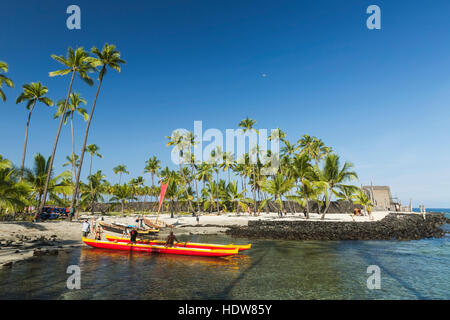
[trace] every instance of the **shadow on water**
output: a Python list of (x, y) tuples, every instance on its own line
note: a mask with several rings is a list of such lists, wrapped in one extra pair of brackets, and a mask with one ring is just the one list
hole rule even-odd
[[(256, 260), (250, 263), (250, 266), (246, 268), (246, 269), (240, 272), (239, 276), (228, 285), (223, 291), (220, 295), (225, 299), (229, 299), (231, 291), (235, 288), (248, 273), (256, 266), (260, 264), (269, 252), (269, 250), (266, 250), (264, 254)], [(268, 247), (271, 251), (273, 248), (273, 244), (272, 247)], [(201, 295), (205, 298), (208, 297), (205, 295)]]

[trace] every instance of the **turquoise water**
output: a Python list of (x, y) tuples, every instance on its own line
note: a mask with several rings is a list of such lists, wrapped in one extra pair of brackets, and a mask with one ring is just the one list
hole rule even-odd
[[(447, 234), (444, 238), (402, 242), (392, 241), (353, 241), (315, 242), (252, 240), (253, 248), (245, 253), (229, 258), (208, 258), (119, 252), (83, 247), (55, 256), (48, 256), (17, 264), (10, 269), (0, 269), (0, 299), (292, 299), (450, 299), (450, 272), (449, 225), (444, 225)], [(79, 265), (81, 270), (81, 290), (69, 290), (66, 286), (67, 275), (66, 270), (69, 265)], [(235, 239), (225, 236), (190, 236), (181, 238), (185, 240), (224, 243), (249, 243), (248, 239)], [(366, 268), (370, 265), (378, 265), (381, 270), (381, 290), (369, 290), (366, 285), (369, 275)]]

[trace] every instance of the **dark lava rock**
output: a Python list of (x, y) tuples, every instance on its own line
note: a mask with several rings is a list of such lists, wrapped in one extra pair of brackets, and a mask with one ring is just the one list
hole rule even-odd
[(446, 233), (439, 227), (446, 223), (447, 219), (441, 214), (427, 214), (425, 220), (422, 215), (402, 214), (391, 213), (381, 220), (373, 222), (341, 222), (319, 221), (249, 221), (247, 227), (242, 227), (232, 226), (225, 232), (230, 235), (240, 237), (294, 240), (389, 240), (393, 239), (402, 240), (414, 240), (433, 237), (437, 238), (441, 237)]

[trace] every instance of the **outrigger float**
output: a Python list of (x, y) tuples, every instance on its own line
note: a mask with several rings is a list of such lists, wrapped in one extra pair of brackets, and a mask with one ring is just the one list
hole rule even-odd
[[(239, 245), (231, 244), (227, 245), (217, 244), (197, 243), (185, 242), (176, 242), (173, 246), (177, 248), (196, 248), (201, 249), (224, 250), (233, 250), (237, 248), (239, 251), (243, 251), (251, 249), (251, 244), (243, 245)], [(160, 245), (164, 245), (166, 241), (159, 240), (155, 240), (137, 239), (136, 244)], [(105, 237), (108, 241), (122, 243), (130, 243), (130, 238), (125, 238), (117, 237), (106, 234), (105, 233)]]
[(239, 252), (238, 248), (230, 249), (226, 250), (212, 249), (192, 248), (182, 247), (166, 247), (163, 245), (137, 244), (95, 240), (83, 237), (82, 240), (86, 245), (97, 248), (119, 250), (126, 251), (159, 253), (196, 256), (221, 257), (235, 255)]

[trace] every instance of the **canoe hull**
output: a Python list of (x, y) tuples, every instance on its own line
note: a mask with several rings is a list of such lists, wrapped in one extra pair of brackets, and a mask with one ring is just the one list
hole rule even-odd
[(100, 241), (84, 238), (81, 240), (87, 245), (97, 248), (116, 250), (138, 252), (157, 253), (196, 256), (222, 257), (234, 255), (238, 253), (238, 249), (232, 250), (213, 250), (190, 248), (185, 248), (169, 247), (149, 245), (140, 244), (120, 243), (105, 241)]
[[(251, 244), (245, 245), (236, 245), (232, 244), (228, 245), (212, 244), (190, 243), (188, 242), (186, 243), (180, 242), (174, 244), (174, 247), (191, 248), (207, 249), (228, 250), (232, 250), (236, 248), (240, 251), (244, 251), (251, 248)], [(161, 245), (165, 245), (165, 241), (159, 240), (149, 240), (137, 239), (137, 244)], [(131, 239), (125, 238), (117, 237), (105, 234), (105, 238), (110, 241), (115, 241), (121, 243), (129, 243)]]

